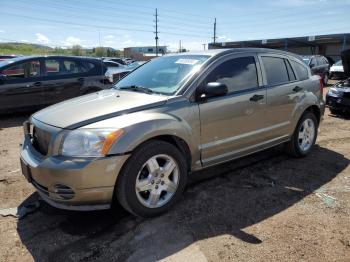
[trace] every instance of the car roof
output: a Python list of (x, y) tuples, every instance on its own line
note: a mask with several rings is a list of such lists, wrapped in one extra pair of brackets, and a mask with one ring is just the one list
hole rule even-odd
[(74, 56), (62, 56), (49, 55), (45, 56), (26, 56), (16, 57), (11, 59), (11, 63), (17, 62), (24, 61), (31, 59), (51, 58), (53, 59), (58, 58), (75, 59), (82, 60), (97, 61), (101, 61), (101, 59), (99, 58), (88, 57)]
[(302, 58), (298, 55), (293, 53), (275, 49), (261, 48), (229, 48), (231, 49), (225, 48), (227, 49), (211, 49), (203, 51), (194, 51), (182, 53), (171, 54), (165, 55), (167, 56), (171, 56), (192, 55), (204, 55), (211, 56), (211, 57), (225, 54), (236, 53), (245, 53), (249, 52), (260, 53), (271, 53), (292, 56), (300, 60)]

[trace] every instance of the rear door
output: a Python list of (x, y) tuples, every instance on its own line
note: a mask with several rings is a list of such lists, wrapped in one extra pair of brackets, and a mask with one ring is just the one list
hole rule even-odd
[(296, 75), (290, 63), (290, 60), (283, 56), (272, 54), (274, 55), (263, 54), (259, 57), (262, 64), (264, 78), (264, 82), (267, 87), (267, 116), (266, 120), (269, 122), (270, 130), (269, 137), (276, 139), (283, 139), (289, 136), (292, 129), (292, 120), (296, 106), (302, 95), (304, 89), (301, 83), (297, 79)]
[(85, 79), (82, 73), (83, 69), (81, 64), (73, 59), (60, 58), (56, 58), (46, 57), (45, 60), (44, 66), (43, 97), (46, 103), (49, 104), (56, 103), (79, 95), (84, 84)]
[(41, 67), (42, 61), (39, 59), (34, 59), (21, 62), (15, 63), (4, 68), (0, 73), (7, 76), (5, 82), (0, 84), (0, 108), (3, 109), (19, 108), (23, 107), (38, 106), (43, 103), (42, 98), (42, 71)]
[(267, 127), (265, 119), (266, 99), (266, 88), (261, 85), (259, 74), (260, 70), (259, 65), (256, 60), (256, 56), (253, 52), (252, 54), (237, 55), (233, 55), (219, 61), (213, 67), (213, 69), (204, 75), (199, 85), (200, 88), (210, 82), (217, 82), (225, 84), (228, 88), (228, 94), (222, 97), (209, 98), (207, 101), (198, 103), (200, 112), (201, 130), (201, 156), (203, 165), (206, 166), (231, 159), (252, 150), (258, 144), (265, 140)]

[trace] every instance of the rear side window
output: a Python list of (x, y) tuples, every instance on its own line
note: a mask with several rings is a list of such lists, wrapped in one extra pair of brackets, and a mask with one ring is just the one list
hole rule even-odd
[(291, 59), (291, 64), (295, 70), (296, 73), (299, 80), (304, 80), (308, 79), (309, 75), (308, 77), (308, 70), (301, 64), (292, 60)]
[(267, 83), (270, 85), (276, 85), (285, 83), (289, 82), (289, 78), (287, 70), (285, 63), (285, 59), (276, 57), (262, 57), (262, 59), (264, 66), (267, 79)]
[(74, 60), (64, 59), (48, 59), (46, 60), (45, 61), (45, 67), (46, 75), (49, 76), (56, 76), (71, 75), (76, 74), (83, 73), (88, 71), (88, 69), (86, 68), (80, 63)]
[(315, 60), (317, 60), (317, 64), (320, 65), (321, 65), (325, 64), (324, 60), (320, 57), (316, 57), (318, 58)]
[(285, 61), (285, 65), (286, 63), (289, 79), (291, 81), (295, 81), (296, 79), (296, 77), (290, 64), (288, 60), (286, 58)]
[(257, 87), (258, 85), (257, 71), (255, 62), (255, 58), (252, 56), (247, 57), (243, 57), (232, 59), (222, 63), (213, 70), (206, 78), (205, 83), (206, 84), (210, 82), (217, 82), (222, 83), (226, 85), (229, 93), (244, 90), (250, 88)]

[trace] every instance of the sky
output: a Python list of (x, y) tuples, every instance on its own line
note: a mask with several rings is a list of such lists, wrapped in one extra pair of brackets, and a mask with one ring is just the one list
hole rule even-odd
[(107, 46), (119, 49), (126, 47), (155, 45), (154, 35), (155, 27), (155, 9), (158, 8), (159, 32), (159, 44), (168, 46), (170, 50), (174, 51), (178, 49), (180, 39), (183, 47), (189, 50), (203, 50), (205, 44), (212, 42), (214, 18), (217, 18), (217, 42), (319, 35), (337, 33), (350, 33), (350, 0), (243, 0), (238, 1), (230, 0), (179, 0), (173, 1), (163, 0), (56, 0), (0, 0), (0, 42), (8, 42), (12, 41), (36, 43), (51, 46), (69, 47), (78, 44), (84, 47)]

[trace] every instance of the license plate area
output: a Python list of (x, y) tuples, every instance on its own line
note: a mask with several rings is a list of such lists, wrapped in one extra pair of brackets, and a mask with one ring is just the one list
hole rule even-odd
[(28, 165), (27, 162), (26, 164), (24, 160), (20, 159), (22, 173), (29, 183), (30, 182), (32, 181), (31, 173)]

